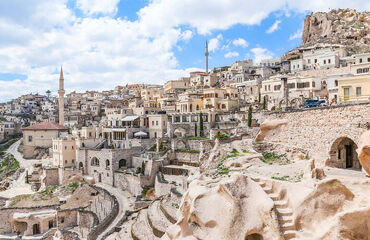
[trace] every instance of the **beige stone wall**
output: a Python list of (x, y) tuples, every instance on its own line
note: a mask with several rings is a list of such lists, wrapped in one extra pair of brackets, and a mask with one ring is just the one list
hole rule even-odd
[(274, 113), (268, 116), (269, 119), (287, 119), (289, 124), (279, 127), (277, 130), (271, 131), (266, 136), (264, 141), (280, 143), (285, 145), (292, 146), (308, 150), (314, 159), (324, 161), (328, 159), (331, 146), (334, 142), (337, 139), (345, 136), (351, 139), (357, 144), (360, 136), (366, 129), (366, 124), (370, 122), (370, 103), (368, 104), (343, 106), (320, 109), (311, 109), (287, 113)]

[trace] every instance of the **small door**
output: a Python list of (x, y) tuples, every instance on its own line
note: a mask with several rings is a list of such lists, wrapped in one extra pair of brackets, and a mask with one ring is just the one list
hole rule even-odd
[(33, 227), (33, 234), (35, 235), (36, 234), (40, 234), (40, 228), (39, 224), (34, 224)]
[(345, 101), (349, 100), (349, 88), (344, 88), (344, 99)]
[(345, 145), (346, 153), (346, 168), (351, 168), (353, 165), (352, 153), (352, 149), (351, 145)]

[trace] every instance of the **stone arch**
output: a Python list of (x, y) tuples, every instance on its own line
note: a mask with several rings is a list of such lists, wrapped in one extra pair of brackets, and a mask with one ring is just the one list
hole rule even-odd
[(186, 133), (186, 130), (180, 127), (180, 128), (175, 129), (174, 131), (174, 135), (177, 137), (185, 137)]
[(346, 168), (361, 169), (361, 166), (358, 158), (357, 151), (356, 152), (357, 147), (356, 143), (350, 138), (346, 136), (342, 136), (342, 137), (337, 138), (331, 145), (329, 153), (330, 157), (327, 165), (334, 167), (342, 168)]
[(99, 166), (99, 159), (95, 157), (94, 156), (91, 160), (91, 166)]
[(252, 233), (254, 234), (248, 234), (245, 238), (245, 240), (263, 240), (263, 236), (262, 235), (257, 233)]
[(298, 108), (302, 106), (303, 105), (302, 102), (301, 98), (295, 98), (290, 101), (290, 106), (294, 108)]
[(286, 102), (285, 99), (282, 99), (279, 103), (279, 108), (283, 108), (281, 107), (285, 106)]
[(128, 166), (127, 165), (127, 161), (125, 159), (121, 159), (120, 161), (119, 159), (119, 168), (124, 167)]

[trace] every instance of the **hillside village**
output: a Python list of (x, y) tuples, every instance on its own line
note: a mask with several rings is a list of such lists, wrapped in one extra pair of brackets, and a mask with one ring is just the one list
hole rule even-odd
[[(277, 58), (263, 60), (257, 64), (250, 59), (237, 61), (231, 65), (208, 69), (209, 43), (205, 44), (205, 71), (198, 71), (161, 85), (151, 84), (138, 84), (117, 86), (107, 91), (64, 92), (69, 80), (62, 67), (55, 83), (59, 85), (57, 96), (49, 92), (23, 95), (0, 105), (0, 239), (132, 239), (136, 240), (215, 239), (259, 240), (264, 239), (349, 239), (368, 240), (370, 235), (370, 51), (369, 13), (350, 10), (334, 10), (328, 13), (315, 13), (308, 15), (304, 23), (302, 45)], [(350, 21), (360, 21), (356, 47), (352, 41), (325, 41), (332, 34)], [(344, 23), (332, 16), (346, 16)]]

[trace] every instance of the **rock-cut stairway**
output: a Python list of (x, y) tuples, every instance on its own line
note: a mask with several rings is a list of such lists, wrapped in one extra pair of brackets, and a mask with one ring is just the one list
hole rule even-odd
[(283, 236), (286, 240), (292, 239), (296, 237), (296, 229), (293, 220), (293, 213), (292, 209), (288, 206), (288, 202), (287, 199), (284, 199), (283, 195), (281, 190), (277, 191), (272, 187), (272, 183), (268, 184), (266, 180), (263, 180), (259, 178), (252, 178), (254, 181), (258, 183), (269, 197), (273, 200), (274, 204), (274, 209), (276, 213), (281, 231)]

